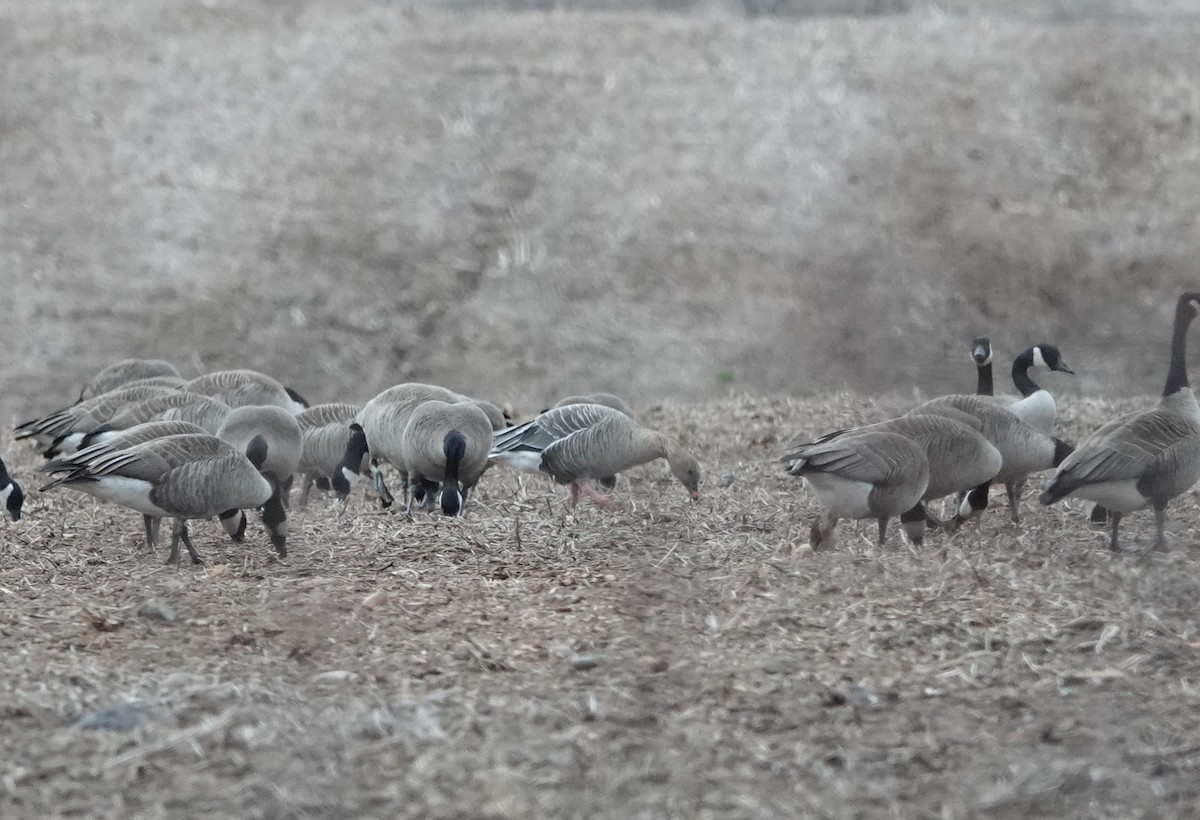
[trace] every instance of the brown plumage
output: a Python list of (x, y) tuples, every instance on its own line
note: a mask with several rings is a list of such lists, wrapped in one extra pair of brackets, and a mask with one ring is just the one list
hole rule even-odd
[(232, 408), (250, 406), (278, 406), (294, 414), (304, 410), (308, 403), (297, 393), (270, 376), (253, 370), (239, 369), (212, 372), (194, 379), (187, 384), (187, 390), (218, 399)]
[(572, 504), (576, 503), (581, 490), (603, 507), (610, 501), (590, 487), (590, 481), (615, 476), (618, 472), (661, 458), (666, 459), (673, 474), (685, 487), (693, 499), (697, 498), (701, 469), (695, 458), (679, 448), (664, 435), (639, 425), (626, 414), (607, 406), (591, 404), (572, 404), (546, 411), (531, 421), (496, 434), (493, 438), (491, 459), (527, 472), (545, 472), (558, 482), (572, 486)]
[(92, 378), (81, 390), (79, 400), (83, 401), (137, 381), (153, 377), (173, 377), (182, 380), (180, 371), (170, 362), (157, 359), (134, 359), (121, 360), (107, 366), (95, 374)]

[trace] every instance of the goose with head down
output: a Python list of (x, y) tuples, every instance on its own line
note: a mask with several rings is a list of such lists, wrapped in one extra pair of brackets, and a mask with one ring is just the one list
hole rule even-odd
[(489, 458), (526, 472), (541, 472), (549, 475), (559, 483), (571, 485), (571, 504), (576, 504), (582, 491), (602, 507), (608, 507), (610, 500), (596, 491), (589, 483), (660, 458), (665, 459), (673, 475), (685, 488), (693, 500), (698, 498), (701, 469), (697, 460), (662, 433), (643, 427), (619, 410), (596, 404), (573, 404), (546, 411), (527, 423), (495, 433)]

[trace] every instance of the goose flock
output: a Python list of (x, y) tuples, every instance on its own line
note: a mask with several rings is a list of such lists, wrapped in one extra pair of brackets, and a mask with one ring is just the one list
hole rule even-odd
[[(603, 508), (611, 502), (592, 483), (611, 490), (621, 472), (662, 458), (693, 500), (699, 497), (701, 463), (667, 436), (640, 424), (626, 401), (609, 393), (569, 396), (522, 424), (494, 403), (431, 384), (407, 383), (388, 388), (364, 404), (334, 403), (311, 406), (299, 393), (255, 370), (224, 370), (188, 380), (168, 361), (128, 358), (103, 369), (82, 389), (76, 403), (15, 427), (15, 438), (36, 443), (46, 457), (44, 492), (65, 487), (142, 513), (147, 546), (154, 546), (162, 517), (173, 520), (168, 562), (178, 563), (182, 543), (194, 563), (202, 563), (188, 530), (189, 520), (217, 518), (234, 541), (245, 539), (248, 509), (256, 511), (278, 556), (287, 555), (287, 513), (296, 476), (300, 483), (296, 505), (306, 506), (313, 486), (346, 500), (363, 477), (385, 507), (395, 502), (383, 466), (398, 474), (406, 513), (435, 507), (448, 517), (462, 514), (479, 482), (494, 464), (543, 475), (569, 487), (572, 506), (585, 494)], [(970, 345), (978, 377), (976, 393), (942, 396), (923, 403), (901, 416), (792, 446), (782, 460), (788, 474), (805, 478), (823, 509), (810, 528), (813, 549), (827, 545), (840, 519), (875, 519), (881, 546), (894, 516), (911, 542), (921, 544), (929, 528), (952, 530), (984, 513), (992, 484), (1004, 484), (1012, 522), (1018, 522), (1022, 489), (1036, 474), (1054, 470), (1038, 497), (1044, 506), (1072, 496), (1093, 502), (1092, 520), (1109, 522), (1111, 548), (1118, 552), (1121, 517), (1148, 506), (1155, 510), (1155, 549), (1165, 549), (1166, 507), (1200, 480), (1200, 408), (1186, 376), (1187, 329), (1200, 311), (1200, 292), (1185, 292), (1177, 299), (1166, 381), (1158, 407), (1112, 419), (1077, 448), (1053, 434), (1058, 412), (1053, 396), (1033, 380), (1031, 370), (1071, 373), (1057, 347), (1039, 342), (1013, 360), (1012, 379), (1021, 396), (994, 395), (990, 339), (977, 336)], [(0, 458), (0, 498), (13, 521), (20, 519), (25, 495)], [(954, 502), (946, 520), (938, 518), (928, 504), (951, 496)]]

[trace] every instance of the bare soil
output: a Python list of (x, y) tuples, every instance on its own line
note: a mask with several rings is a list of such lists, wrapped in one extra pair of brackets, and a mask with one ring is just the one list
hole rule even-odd
[[(1200, 507), (1194, 492), (1172, 505), (1170, 553), (1113, 555), (1077, 505), (1038, 508), (1027, 498), (1020, 527), (1009, 524), (1001, 501), (982, 527), (911, 548), (894, 532), (885, 548), (874, 546), (874, 524), (841, 524), (836, 547), (814, 554), (805, 544), (813, 499), (774, 462), (785, 439), (875, 419), (903, 409), (905, 402), (838, 395), (819, 401), (744, 398), (646, 409), (645, 417), (699, 454), (708, 472), (701, 502), (692, 504), (660, 463), (630, 472), (619, 485), (614, 509), (567, 508), (565, 490), (497, 470), (486, 475), (469, 515), (460, 521), (422, 514), (410, 521), (360, 496), (342, 517), (324, 499), (294, 514), (290, 555), (278, 561), (257, 525), (243, 546), (231, 544), (215, 523), (196, 522), (192, 531), (207, 566), (164, 567), (165, 547), (146, 552), (137, 515), (65, 491), (31, 496), (22, 522), (1, 524), (0, 624), (6, 670), (0, 675), (0, 816), (444, 817), (1145, 817), (1194, 816), (1200, 801), (1200, 640), (1195, 613), (1200, 591)], [(1080, 401), (1063, 406), (1065, 431), (1073, 439), (1135, 403)], [(1149, 514), (1126, 519), (1130, 548), (1150, 545)], [(15, 471), (32, 485), (36, 456), (8, 446)]]

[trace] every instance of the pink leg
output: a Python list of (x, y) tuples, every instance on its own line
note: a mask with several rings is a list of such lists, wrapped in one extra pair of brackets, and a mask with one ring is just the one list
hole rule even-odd
[(593, 487), (590, 484), (584, 483), (578, 485), (597, 505), (603, 509), (608, 508), (613, 501), (600, 493)]
[(572, 483), (571, 486), (570, 505), (572, 508), (576, 506), (580, 497), (580, 485), (577, 483)]

